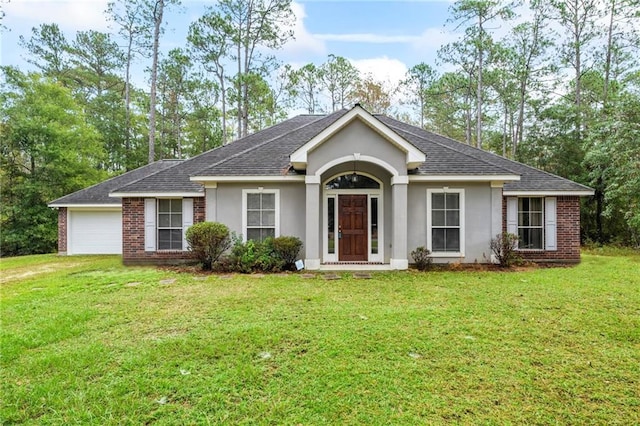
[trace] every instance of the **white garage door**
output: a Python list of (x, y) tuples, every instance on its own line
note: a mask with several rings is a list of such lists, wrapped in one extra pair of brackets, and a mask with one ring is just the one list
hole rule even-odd
[(68, 220), (68, 254), (122, 254), (122, 214), (120, 210), (99, 211), (93, 210), (70, 210)]

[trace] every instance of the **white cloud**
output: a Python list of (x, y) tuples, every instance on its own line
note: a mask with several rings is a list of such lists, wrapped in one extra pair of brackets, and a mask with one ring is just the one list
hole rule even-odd
[(426, 28), (419, 37), (412, 41), (412, 48), (416, 51), (422, 54), (427, 54), (434, 53), (441, 47), (456, 40), (460, 37), (460, 34), (446, 30), (442, 28)]
[(392, 59), (385, 56), (381, 57), (355, 60), (349, 59), (352, 64), (361, 72), (363, 76), (370, 75), (377, 81), (382, 82), (389, 90), (397, 87), (398, 83), (404, 79), (408, 68), (406, 64), (397, 59)]
[(315, 35), (318, 39), (326, 41), (349, 42), (382, 44), (393, 43), (408, 43), (418, 41), (420, 37), (419, 36), (405, 35), (383, 35), (368, 33), (354, 33), (352, 34), (317, 34)]
[(304, 23), (306, 16), (304, 5), (296, 2), (292, 2), (291, 7), (295, 17), (293, 28), (295, 39), (285, 44), (279, 54), (285, 57), (292, 58), (298, 58), (301, 56), (307, 56), (310, 54), (325, 55), (327, 50), (324, 42), (306, 30)]
[(63, 31), (93, 30), (100, 31), (106, 31), (108, 27), (104, 12), (107, 7), (108, 0), (14, 0), (3, 5), (6, 15), (4, 21), (9, 28), (13, 27), (13, 22), (21, 21), (22, 25), (37, 26), (43, 23), (57, 23)]

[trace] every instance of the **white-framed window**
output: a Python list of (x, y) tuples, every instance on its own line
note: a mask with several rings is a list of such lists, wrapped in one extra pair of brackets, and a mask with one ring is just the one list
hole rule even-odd
[(549, 197), (537, 196), (531, 197), (506, 197), (507, 211), (506, 222), (507, 232), (515, 234), (519, 237), (518, 246), (518, 250), (543, 250), (554, 251), (558, 249), (557, 244), (557, 197), (551, 196)]
[(157, 199), (157, 250), (183, 250), (183, 199)]
[(262, 241), (269, 237), (279, 237), (279, 215), (280, 213), (279, 190), (275, 189), (245, 189), (243, 192), (243, 234), (245, 240), (251, 240)]
[(464, 189), (436, 188), (427, 189), (427, 248), (432, 252), (432, 256), (453, 257), (459, 257), (464, 256), (464, 249), (465, 245), (464, 240), (465, 230), (464, 219), (465, 215), (464, 204)]
[(544, 242), (544, 197), (520, 197), (518, 200), (518, 217), (517, 234), (519, 238), (518, 243), (518, 249), (524, 249), (540, 250), (545, 247)]

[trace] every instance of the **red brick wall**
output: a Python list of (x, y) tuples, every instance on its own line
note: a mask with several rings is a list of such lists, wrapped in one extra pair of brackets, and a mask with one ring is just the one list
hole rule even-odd
[[(555, 262), (576, 263), (580, 261), (580, 198), (576, 196), (557, 196), (557, 250), (553, 251), (539, 250), (523, 250), (518, 252), (523, 259), (536, 262)], [(506, 231), (506, 197), (503, 197), (503, 231)]]
[[(123, 198), (122, 201), (123, 224), (122, 228), (123, 236), (123, 262), (127, 264), (156, 263), (160, 264), (165, 263), (179, 263), (190, 260), (193, 257), (189, 251), (161, 251), (149, 252), (145, 251), (144, 226), (144, 198)], [(194, 198), (194, 223), (201, 222), (205, 220), (205, 201), (204, 197)]]
[(67, 207), (62, 207), (58, 209), (58, 254), (63, 255), (67, 253)]

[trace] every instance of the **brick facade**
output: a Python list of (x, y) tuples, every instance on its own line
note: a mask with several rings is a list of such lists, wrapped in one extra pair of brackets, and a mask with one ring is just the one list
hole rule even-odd
[[(180, 263), (191, 260), (193, 255), (188, 251), (183, 251), (167, 250), (151, 252), (145, 251), (145, 215), (144, 198), (123, 198), (122, 201), (123, 224), (122, 228), (123, 236), (123, 264), (145, 264)], [(193, 223), (203, 222), (205, 218), (205, 201), (203, 197), (193, 198), (194, 202), (194, 213)]]
[(67, 251), (67, 224), (68, 216), (66, 207), (62, 207), (58, 209), (58, 255), (66, 255)]
[[(539, 250), (526, 250), (518, 251), (519, 255), (525, 260), (544, 263), (545, 262), (576, 263), (580, 262), (580, 198), (577, 196), (557, 196), (557, 250), (553, 251)], [(503, 231), (506, 231), (506, 226), (507, 208), (506, 197), (503, 197), (502, 210), (503, 208)]]

